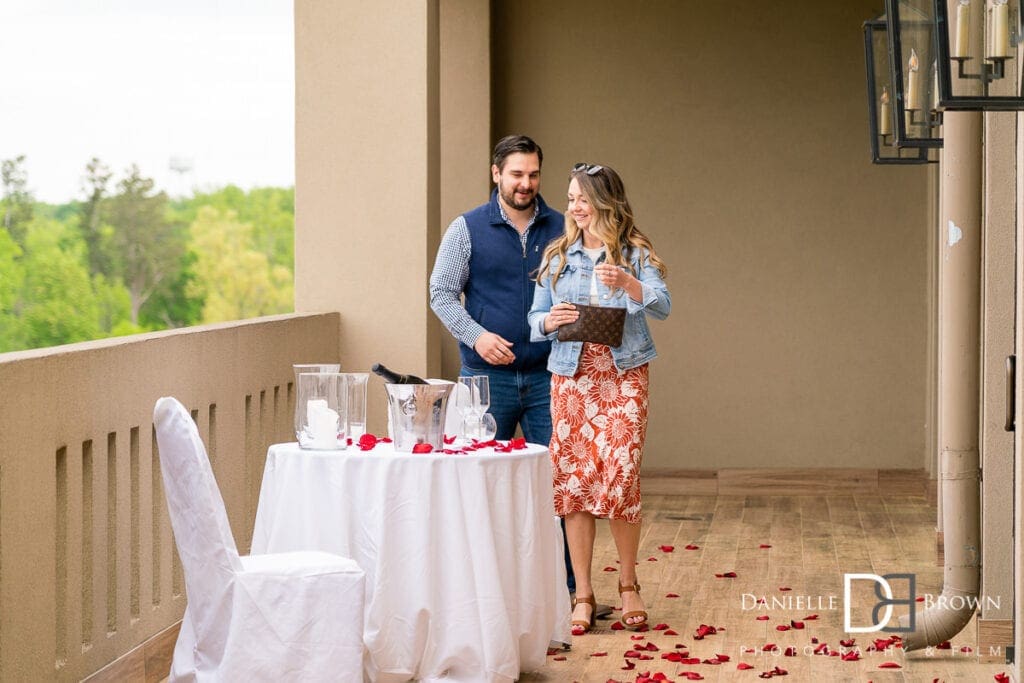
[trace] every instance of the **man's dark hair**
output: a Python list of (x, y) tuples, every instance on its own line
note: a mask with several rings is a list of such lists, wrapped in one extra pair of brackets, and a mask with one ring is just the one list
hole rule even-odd
[(542, 166), (543, 160), (543, 153), (540, 146), (532, 139), (524, 135), (509, 135), (498, 141), (493, 152), (492, 163), (501, 170), (508, 156), (514, 153), (524, 153), (529, 154), (536, 153), (538, 156), (538, 160)]

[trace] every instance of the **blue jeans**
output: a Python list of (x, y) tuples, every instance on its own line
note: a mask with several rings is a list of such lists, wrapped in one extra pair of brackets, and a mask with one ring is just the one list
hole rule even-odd
[[(497, 428), (496, 439), (507, 440), (514, 437), (517, 425), (521, 427), (523, 435), (528, 442), (549, 446), (551, 438), (552, 427), (550, 407), (551, 403), (550, 389), (551, 385), (550, 373), (544, 368), (522, 371), (491, 367), (479, 369), (462, 366), (460, 376), (488, 375), (491, 402), (488, 412), (494, 416)], [(575, 579), (569, 556), (567, 541), (565, 544), (565, 561), (569, 593), (575, 592)], [(564, 518), (562, 524), (564, 542)]]

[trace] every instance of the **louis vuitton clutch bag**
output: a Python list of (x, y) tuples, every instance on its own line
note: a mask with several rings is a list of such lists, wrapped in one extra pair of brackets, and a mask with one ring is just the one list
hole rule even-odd
[(621, 346), (626, 314), (626, 309), (621, 307), (605, 307), (580, 304), (574, 304), (579, 316), (575, 322), (559, 327), (557, 337), (558, 341), (579, 341), (603, 344), (613, 347)]

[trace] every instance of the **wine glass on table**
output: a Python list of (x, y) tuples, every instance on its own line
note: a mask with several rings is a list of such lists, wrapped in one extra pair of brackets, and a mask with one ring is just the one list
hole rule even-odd
[(459, 376), (453, 398), (456, 409), (461, 418), (460, 423), (460, 438), (467, 440), (472, 438), (472, 426), (471, 419), (474, 414), (474, 377), (470, 376)]
[(488, 411), (490, 404), (489, 379), (488, 375), (476, 375), (472, 377), (472, 399), (474, 423), (477, 427), (475, 437), (480, 440), (485, 441), (491, 439), (482, 427), (483, 421), (483, 417)]

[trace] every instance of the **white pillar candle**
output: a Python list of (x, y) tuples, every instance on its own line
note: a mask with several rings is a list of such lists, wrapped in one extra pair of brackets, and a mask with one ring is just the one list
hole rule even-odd
[(937, 64), (933, 62), (932, 71), (933, 75), (932, 84), (932, 88), (931, 109), (933, 112), (939, 110), (939, 82), (937, 68)]
[(324, 399), (311, 399), (307, 401), (306, 411), (307, 413), (307, 423), (308, 425), (312, 424), (314, 413), (320, 410), (328, 409), (328, 402)]
[(892, 120), (890, 100), (889, 94), (887, 88), (883, 88), (883, 92), (880, 98), (878, 129), (879, 135), (891, 135), (892, 131)]
[(956, 29), (953, 56), (958, 57), (968, 57), (970, 34), (970, 0), (959, 0), (956, 11)]
[(312, 439), (312, 447), (320, 449), (333, 449), (338, 447), (338, 430), (341, 418), (337, 412), (325, 407), (315, 409), (312, 413), (309, 426)]

